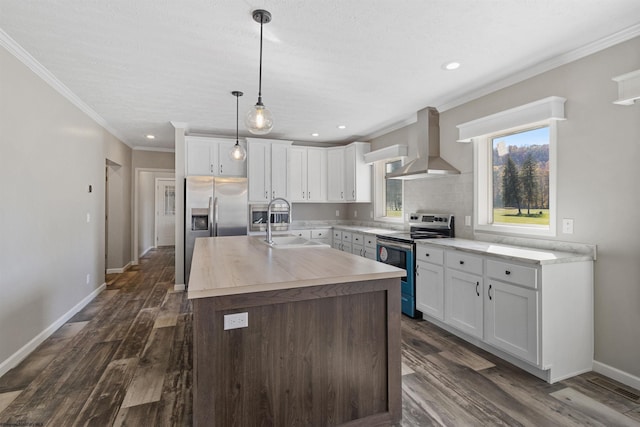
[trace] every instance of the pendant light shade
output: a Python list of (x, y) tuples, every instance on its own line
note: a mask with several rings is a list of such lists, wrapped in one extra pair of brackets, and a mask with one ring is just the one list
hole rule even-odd
[(247, 154), (245, 149), (239, 143), (239, 135), (238, 137), (239, 131), (238, 127), (239, 117), (239, 97), (243, 95), (243, 92), (238, 91), (234, 91), (230, 93), (236, 97), (236, 142), (229, 154), (229, 155), (232, 160), (243, 161), (246, 159)]
[(264, 105), (262, 101), (261, 88), (262, 66), (263, 25), (271, 21), (271, 14), (267, 11), (262, 9), (253, 11), (252, 16), (254, 20), (260, 24), (260, 54), (259, 77), (259, 86), (258, 101), (247, 113), (245, 117), (245, 124), (247, 128), (252, 134), (261, 135), (267, 134), (272, 130), (273, 124), (273, 117), (271, 113)]

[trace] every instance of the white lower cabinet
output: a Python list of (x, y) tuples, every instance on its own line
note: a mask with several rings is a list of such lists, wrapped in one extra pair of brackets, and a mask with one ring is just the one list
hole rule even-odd
[(357, 233), (353, 233), (352, 236), (352, 253), (359, 256), (364, 256), (364, 238), (363, 234)]
[(485, 303), (485, 340), (494, 346), (522, 359), (537, 365), (539, 361), (538, 300), (538, 291), (494, 280), (488, 279), (484, 297)]
[(480, 276), (448, 268), (445, 273), (445, 321), (451, 325), (466, 333), (478, 338), (483, 338), (483, 278)]
[(423, 313), (440, 320), (444, 320), (444, 266), (432, 264), (424, 261), (418, 260), (416, 264), (416, 308)]
[(364, 234), (364, 252), (363, 256), (373, 260), (377, 260), (377, 242), (376, 235)]
[(428, 244), (417, 244), (416, 304), (424, 318), (473, 343), (511, 362), (533, 374), (551, 383), (592, 370), (593, 365), (593, 260), (550, 263), (508, 261), (491, 255), (471, 255), (466, 251), (448, 249)]

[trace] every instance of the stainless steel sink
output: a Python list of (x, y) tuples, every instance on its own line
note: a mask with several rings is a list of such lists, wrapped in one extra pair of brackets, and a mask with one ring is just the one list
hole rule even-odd
[(281, 249), (296, 248), (307, 248), (330, 247), (326, 244), (306, 239), (302, 237), (296, 236), (273, 236), (272, 239), (273, 243), (269, 243), (264, 240), (262, 240), (263, 243), (273, 248)]

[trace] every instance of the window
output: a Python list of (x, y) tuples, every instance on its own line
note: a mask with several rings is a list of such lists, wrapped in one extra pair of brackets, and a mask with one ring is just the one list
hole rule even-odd
[(403, 180), (391, 179), (385, 179), (385, 175), (399, 169), (403, 164), (402, 159), (389, 159), (380, 161), (374, 163), (375, 179), (375, 195), (374, 199), (376, 216), (376, 220), (391, 221), (403, 221)]
[(476, 186), (476, 228), (480, 230), (521, 234), (546, 235), (555, 235), (554, 200), (555, 188), (555, 121), (546, 123), (522, 127), (496, 133), (477, 139), (476, 162), (477, 167)]
[(494, 137), (490, 139), (492, 151), (493, 197), (492, 224), (516, 224), (549, 227), (549, 126), (542, 127)]
[(497, 233), (548, 236), (556, 235), (556, 130), (558, 121), (565, 120), (564, 109), (565, 97), (552, 96), (458, 125), (459, 133), (458, 142), (473, 142), (475, 163), (474, 172), (474, 231), (487, 231)]

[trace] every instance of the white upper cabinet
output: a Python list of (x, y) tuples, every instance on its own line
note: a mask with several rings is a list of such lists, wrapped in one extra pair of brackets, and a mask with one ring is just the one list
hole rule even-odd
[(343, 147), (331, 148), (327, 150), (328, 158), (327, 176), (328, 188), (328, 200), (340, 202), (342, 201), (351, 202), (371, 202), (371, 165), (364, 163), (364, 154), (370, 151), (369, 143), (355, 142)]
[(247, 146), (249, 201), (267, 203), (276, 197), (288, 198), (288, 183), (289, 158), (292, 141), (267, 140), (265, 139), (247, 138)]
[(290, 151), (289, 174), (289, 193), (291, 201), (298, 202), (322, 202), (327, 200), (326, 192), (327, 184), (327, 156), (326, 149), (314, 147), (293, 146)]
[[(214, 176), (237, 177), (246, 177), (247, 173), (246, 162), (240, 161), (232, 160), (229, 155), (236, 141), (220, 138), (201, 137), (189, 136), (185, 138), (186, 145), (187, 171), (187, 176)], [(241, 146), (246, 147), (245, 141), (240, 141)]]
[(328, 201), (333, 202), (345, 202), (345, 185), (344, 181), (345, 163), (344, 159), (345, 155), (345, 147), (327, 148), (327, 181)]

